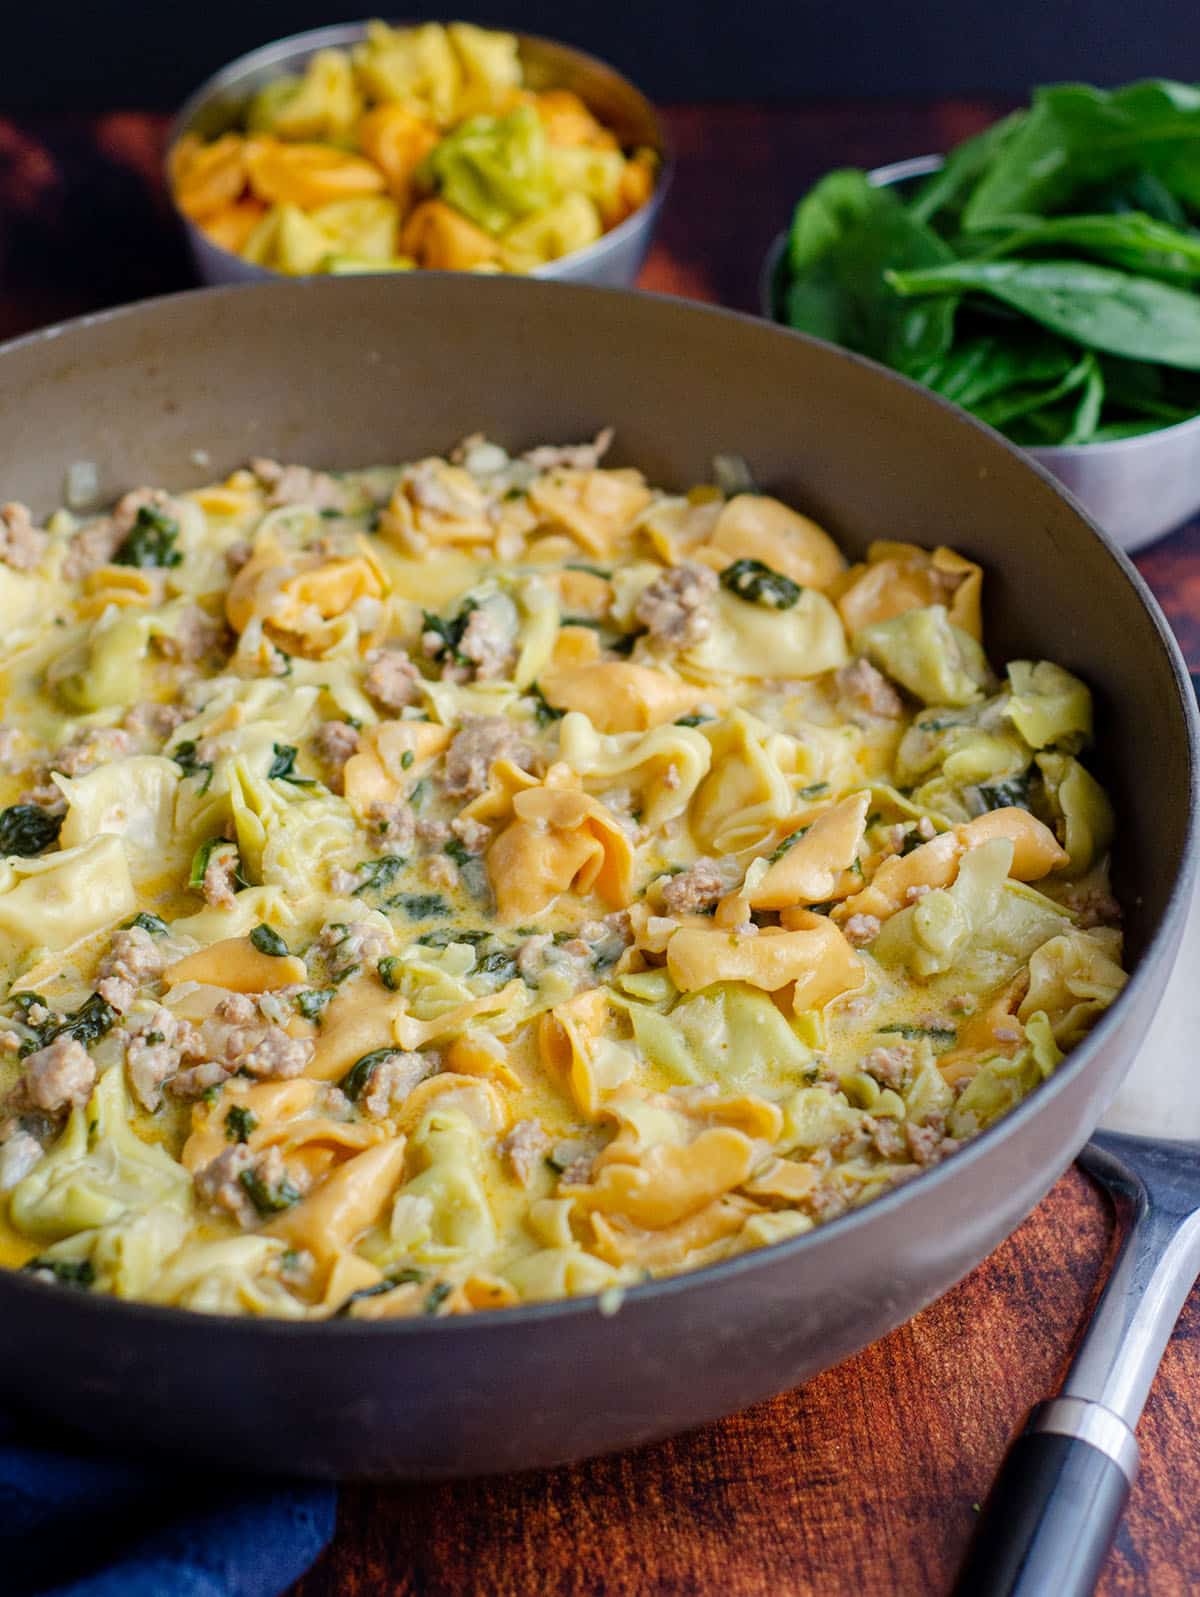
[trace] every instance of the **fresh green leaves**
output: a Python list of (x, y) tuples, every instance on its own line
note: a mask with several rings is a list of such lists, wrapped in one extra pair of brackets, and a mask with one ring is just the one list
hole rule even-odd
[(926, 270), (885, 272), (887, 282), (900, 296), (956, 296), (969, 292), (992, 296), (1060, 335), (1094, 350), (1200, 371), (1200, 297), (1167, 284), (1078, 260), (1003, 261), (961, 261)]
[(57, 842), (64, 817), (51, 813), (37, 805), (20, 803), (8, 807), (0, 811), (0, 855), (30, 857), (40, 854)]
[(177, 521), (156, 507), (145, 505), (139, 508), (134, 524), (112, 557), (114, 564), (140, 568), (173, 568), (181, 564), (183, 556), (175, 547), (180, 528)]
[(800, 599), (803, 589), (791, 579), (754, 558), (741, 558), (726, 567), (720, 577), (720, 584), (738, 598), (773, 609), (782, 610), (792, 608)]
[[(920, 184), (873, 189), (865, 172), (831, 172), (798, 204), (776, 287), (776, 314), (791, 325), (874, 357), (925, 384), (1025, 445), (1082, 444), (1143, 434), (1200, 412), (1200, 87), (1152, 79), (1109, 92), (1072, 83), (1039, 89), (1030, 105), (951, 151), (941, 170)], [(922, 307), (930, 314), (912, 321), (907, 312)]]
[(829, 174), (797, 207), (789, 237), (788, 260), (792, 280), (784, 292), (785, 318), (791, 326), (864, 353), (906, 371), (935, 359), (951, 345), (955, 304), (951, 301), (906, 304), (886, 287), (884, 271), (902, 265), (915, 269), (952, 262), (952, 252), (934, 231), (908, 213), (901, 199), (888, 189), (871, 187), (864, 173), (844, 171)]
[(1015, 217), (1061, 213), (1074, 206), (1091, 188), (1142, 173), (1152, 174), (1189, 207), (1200, 198), (1200, 87), (1161, 80), (1146, 80), (1108, 92), (1085, 85), (1063, 84), (1037, 89), (1032, 104), (984, 170), (964, 209), (964, 227), (971, 232), (1003, 224)]

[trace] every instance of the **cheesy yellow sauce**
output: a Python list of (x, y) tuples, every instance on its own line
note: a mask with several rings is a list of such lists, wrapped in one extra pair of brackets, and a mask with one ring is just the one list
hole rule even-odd
[(0, 1089), (0, 1262), (79, 1289), (215, 1312), (307, 1317), (444, 1314), (613, 1290), (803, 1233), (936, 1164), (1039, 1085), (1122, 987), (1120, 915), (1106, 882), (1114, 816), (1081, 758), (1092, 739), (1092, 699), (1080, 679), (1049, 661), (990, 662), (983, 646), (983, 571), (958, 552), (882, 541), (851, 565), (825, 531), (720, 462), (721, 482), (675, 495), (602, 462), (606, 438), (514, 456), (478, 437), (442, 458), (338, 475), (262, 460), (196, 493), (138, 489), (92, 520), (59, 510), (42, 528), (21, 505), (0, 507), (3, 727), (0, 737)]

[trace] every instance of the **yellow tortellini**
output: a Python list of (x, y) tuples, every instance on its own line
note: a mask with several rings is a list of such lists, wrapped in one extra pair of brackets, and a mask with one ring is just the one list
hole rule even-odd
[(186, 1211), (191, 1202), (190, 1182), (184, 1169), (161, 1148), (143, 1142), (130, 1128), (121, 1070), (111, 1068), (101, 1077), (89, 1102), (73, 1108), (62, 1136), (30, 1174), (14, 1188), (8, 1205), (12, 1223), (33, 1237), (59, 1238), (105, 1225), (162, 1204)]
[(988, 666), (981, 647), (970, 635), (952, 623), (944, 606), (933, 605), (906, 610), (894, 618), (868, 626), (856, 636), (856, 649), (925, 704), (961, 706), (981, 698), (988, 681)]

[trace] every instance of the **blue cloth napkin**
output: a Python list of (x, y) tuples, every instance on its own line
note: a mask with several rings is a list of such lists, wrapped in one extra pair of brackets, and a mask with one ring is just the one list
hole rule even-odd
[(337, 1492), (330, 1486), (269, 1482), (241, 1477), (217, 1466), (202, 1473), (159, 1460), (134, 1464), (54, 1434), (34, 1440), (29, 1429), (0, 1419), (0, 1589), (6, 1597), (275, 1597), (307, 1569), (333, 1535)]

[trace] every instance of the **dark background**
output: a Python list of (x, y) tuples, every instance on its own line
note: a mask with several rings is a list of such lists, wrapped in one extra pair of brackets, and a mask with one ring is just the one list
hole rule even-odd
[[(665, 101), (921, 98), (961, 95), (1020, 97), (1032, 83), (1072, 77), (1108, 85), (1146, 74), (1200, 80), (1200, 7), (1195, 0), (905, 0), (617, 0), (455, 0), (448, 6), (405, 6), (401, 15), (468, 20), (549, 34), (592, 50), (627, 71), (654, 97)], [(173, 107), (212, 70), (251, 47), (300, 29), (364, 16), (364, 4), (321, 0), (79, 0), (1, 0), (0, 109), (34, 111)]]

